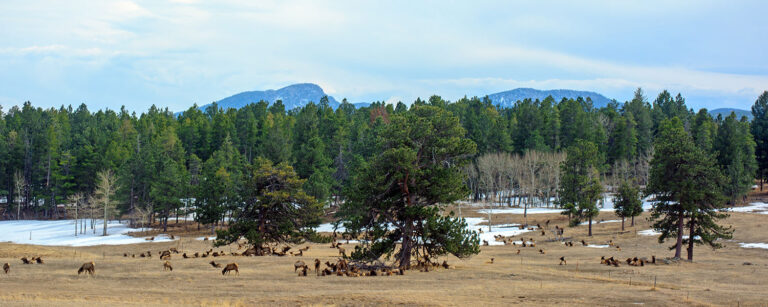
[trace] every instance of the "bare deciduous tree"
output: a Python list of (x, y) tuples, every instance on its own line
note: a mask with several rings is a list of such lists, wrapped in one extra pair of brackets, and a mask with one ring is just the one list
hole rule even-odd
[(113, 171), (108, 169), (97, 173), (97, 185), (94, 193), (98, 202), (103, 208), (103, 217), (104, 221), (103, 228), (103, 236), (107, 236), (107, 229), (108, 215), (114, 206), (115, 202), (112, 197), (117, 188), (117, 180)]

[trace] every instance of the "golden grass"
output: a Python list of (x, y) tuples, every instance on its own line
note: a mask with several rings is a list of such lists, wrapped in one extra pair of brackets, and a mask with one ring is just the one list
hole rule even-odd
[[(423, 273), (409, 270), (405, 276), (356, 277), (299, 277), (293, 271), (293, 263), (300, 259), (309, 264), (317, 257), (323, 262), (337, 259), (337, 251), (326, 244), (313, 244), (303, 257), (232, 257), (182, 259), (180, 254), (173, 254), (173, 272), (164, 272), (157, 252), (174, 246), (188, 253), (201, 252), (210, 248), (210, 242), (193, 240), (199, 234), (183, 235), (180, 241), (116, 246), (70, 247), (49, 247), (0, 243), (0, 262), (9, 262), (12, 266), (10, 275), (0, 275), (0, 301), (2, 306), (105, 306), (165, 306), (170, 305), (209, 306), (296, 305), (322, 306), (331, 305), (492, 305), (566, 305), (613, 306), (640, 303), (647, 305), (681, 305), (704, 306), (721, 305), (764, 306), (768, 300), (768, 250), (739, 248), (737, 242), (768, 242), (768, 235), (765, 231), (768, 215), (734, 213), (728, 222), (736, 226), (733, 242), (726, 242), (727, 247), (716, 251), (703, 247), (696, 247), (695, 262), (635, 267), (625, 265), (615, 268), (599, 264), (600, 256), (613, 256), (620, 260), (655, 255), (660, 259), (674, 254), (666, 248), (671, 244), (658, 244), (655, 237), (636, 235), (636, 231), (650, 228), (644, 217), (636, 219), (636, 227), (627, 227), (627, 233), (619, 233), (621, 223), (606, 223), (593, 225), (594, 237), (586, 237), (586, 226), (566, 229), (566, 236), (577, 242), (583, 239), (592, 244), (605, 244), (609, 239), (621, 246), (621, 251), (609, 248), (567, 247), (558, 242), (544, 242), (548, 238), (535, 231), (521, 236), (538, 240), (536, 248), (505, 246), (483, 247), (481, 254), (466, 260), (446, 258), (452, 269)], [(223, 264), (236, 261), (240, 267), (240, 276), (221, 276), (221, 269), (212, 268), (208, 263), (212, 259)], [(566, 224), (558, 214), (529, 214), (529, 223), (536, 224), (551, 219), (551, 227)], [(96, 277), (77, 276), (76, 269), (87, 260), (96, 262)], [(19, 257), (43, 255), (45, 265), (22, 265)], [(505, 215), (495, 218), (498, 223), (520, 222), (522, 216)], [(152, 250), (153, 258), (138, 258), (139, 253)], [(558, 266), (560, 256), (566, 256), (569, 265)], [(236, 245), (213, 249), (236, 252)], [(614, 219), (613, 215), (604, 213), (598, 219)], [(465, 215), (483, 216), (464, 208)], [(137, 258), (124, 258), (122, 253), (136, 254)], [(494, 264), (485, 264), (491, 256), (496, 259)], [(540, 248), (546, 251), (545, 256), (538, 253)]]

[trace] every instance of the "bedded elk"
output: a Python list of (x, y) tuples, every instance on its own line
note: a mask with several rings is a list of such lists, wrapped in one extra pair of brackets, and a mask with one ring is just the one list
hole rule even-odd
[(153, 236), (151, 237), (145, 238), (146, 241), (153, 241), (155, 237)]
[(185, 252), (184, 254), (183, 252), (182, 257), (186, 259), (189, 258)]
[(32, 262), (28, 259), (29, 258), (23, 257), (19, 260), (21, 260), (23, 264), (32, 264)]
[(212, 260), (212, 261), (208, 263), (213, 266), (215, 268), (220, 268), (221, 266), (222, 265), (218, 263), (214, 263), (216, 262)]
[(4, 263), (3, 268), (5, 274), (8, 274), (10, 270), (10, 264), (8, 263)]
[(235, 275), (239, 275), (239, 268), (237, 264), (238, 263), (228, 263), (222, 271), (222, 275), (224, 275), (231, 272), (231, 271), (235, 271)]
[(78, 275), (80, 275), (82, 273), (87, 273), (93, 276), (95, 272), (95, 264), (92, 260), (91, 262), (84, 263), (78, 270)]
[(295, 252), (291, 252), (292, 255), (295, 256), (303, 256), (303, 250), (298, 250), (300, 251), (293, 253)]
[(44, 264), (44, 262), (41, 257), (35, 257), (34, 259), (37, 264)]
[(166, 270), (173, 271), (173, 268), (170, 262), (169, 261), (165, 261), (163, 264), (163, 270), (166, 271)]

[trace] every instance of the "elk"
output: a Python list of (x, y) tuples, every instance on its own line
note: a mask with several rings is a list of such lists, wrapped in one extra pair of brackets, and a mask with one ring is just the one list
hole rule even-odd
[(224, 275), (231, 272), (231, 271), (235, 271), (237, 276), (238, 274), (239, 276), (239, 268), (237, 264), (238, 263), (230, 263), (226, 265), (226, 266), (222, 271), (222, 275)]
[(307, 276), (308, 268), (308, 266), (306, 265), (304, 265), (301, 272), (299, 272), (299, 276)]
[(442, 264), (441, 264), (444, 269), (448, 269), (451, 267), (446, 263), (448, 262), (444, 260)]
[(294, 264), (295, 269), (294, 271), (295, 273), (298, 269), (306, 266), (304, 262), (300, 260), (298, 262), (297, 260)]
[(341, 247), (337, 247), (339, 251), (339, 255), (345, 258), (347, 257), (345, 251), (345, 249)]
[(78, 273), (78, 275), (85, 272), (93, 276), (95, 272), (95, 265), (93, 261), (85, 263), (79, 268)]
[(303, 250), (299, 250), (299, 251), (295, 253), (291, 252), (293, 256), (303, 256)]
[(23, 263), (24, 264), (31, 264), (32, 262), (25, 257), (23, 257), (20, 259)]
[(124, 253), (123, 257), (124, 255), (124, 257), (128, 257), (127, 253)]
[(10, 270), (10, 265), (9, 263), (4, 263), (3, 268), (3, 269), (6, 275), (7, 274), (8, 274)]
[(161, 260), (167, 260), (171, 259), (171, 255), (170, 251), (163, 251), (160, 256)]
[(185, 252), (184, 254), (183, 252), (182, 257), (186, 259), (189, 258)]
[(539, 249), (539, 253), (542, 254), (546, 254), (546, 253), (543, 249)]
[(565, 256), (562, 256), (558, 259), (560, 259), (560, 264), (558, 265), (563, 265), (563, 264), (567, 265), (567, 263), (564, 257)]
[(490, 258), (490, 261), (485, 263), (489, 264), (493, 264), (494, 263), (494, 259), (496, 258)]
[[(178, 254), (180, 252), (175, 248), (173, 247), (172, 246), (169, 250), (174, 253)], [(173, 237), (172, 238), (173, 240)]]
[(321, 264), (320, 260), (316, 258), (314, 262), (315, 264), (315, 271), (318, 276), (320, 275), (320, 271), (319, 269)]
[(44, 264), (44, 262), (41, 257), (35, 257), (35, 260), (37, 264)]
[(215, 268), (220, 268), (221, 266), (222, 265), (218, 263), (214, 263), (216, 262), (212, 260), (212, 261), (208, 263), (210, 264)]
[(170, 262), (169, 261), (165, 261), (163, 264), (163, 270), (166, 271), (166, 270), (173, 271), (173, 268)]
[(146, 241), (153, 241), (155, 237), (153, 236), (151, 237), (145, 238)]
[(518, 249), (516, 253), (518, 256), (520, 253), (520, 249)]

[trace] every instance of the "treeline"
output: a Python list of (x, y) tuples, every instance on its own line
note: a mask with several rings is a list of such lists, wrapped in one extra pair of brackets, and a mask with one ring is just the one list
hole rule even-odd
[[(288, 111), (280, 101), (271, 105), (262, 101), (237, 109), (221, 109), (215, 103), (201, 111), (196, 105), (179, 114), (155, 107), (142, 114), (126, 111), (100, 110), (93, 112), (85, 105), (45, 109), (33, 107), (29, 102), (0, 113), (0, 197), (2, 218), (60, 218), (69, 197), (77, 193), (91, 194), (97, 185), (95, 173), (111, 169), (117, 176), (117, 212), (133, 217), (138, 210), (165, 222), (171, 217), (188, 214), (193, 207), (198, 221), (208, 225), (224, 221), (239, 203), (245, 171), (263, 158), (274, 164), (289, 164), (303, 181), (303, 190), (327, 206), (335, 207), (344, 202), (344, 190), (350, 186), (352, 177), (378, 155), (376, 143), (393, 116), (405, 114), (415, 106), (430, 105), (448, 111), (458, 118), (466, 137), (476, 143), (472, 166), (463, 167), (469, 175), (466, 182), (476, 198), (494, 195), (508, 199), (515, 193), (528, 196), (527, 204), (546, 203), (559, 197), (559, 163), (564, 161), (566, 149), (585, 141), (596, 146), (595, 168), (601, 177), (633, 178), (640, 185), (646, 185), (654, 141), (664, 120), (677, 117), (698, 146), (715, 159), (728, 178), (726, 191), (731, 200), (737, 200), (747, 192), (756, 173), (755, 146), (766, 142), (752, 137), (755, 127), (745, 118), (727, 117), (712, 118), (705, 109), (695, 112), (687, 107), (683, 98), (664, 91), (650, 102), (639, 88), (631, 101), (595, 108), (589, 99), (519, 101), (512, 108), (499, 108), (486, 98), (463, 98), (452, 103), (434, 95), (426, 101), (418, 99), (410, 106), (378, 103), (358, 109), (345, 101), (335, 110), (329, 107), (327, 99)], [(508, 165), (516, 170), (514, 175), (501, 178), (500, 165)], [(766, 121), (765, 105), (755, 115), (755, 122)], [(766, 157), (758, 145), (758, 157)]]

